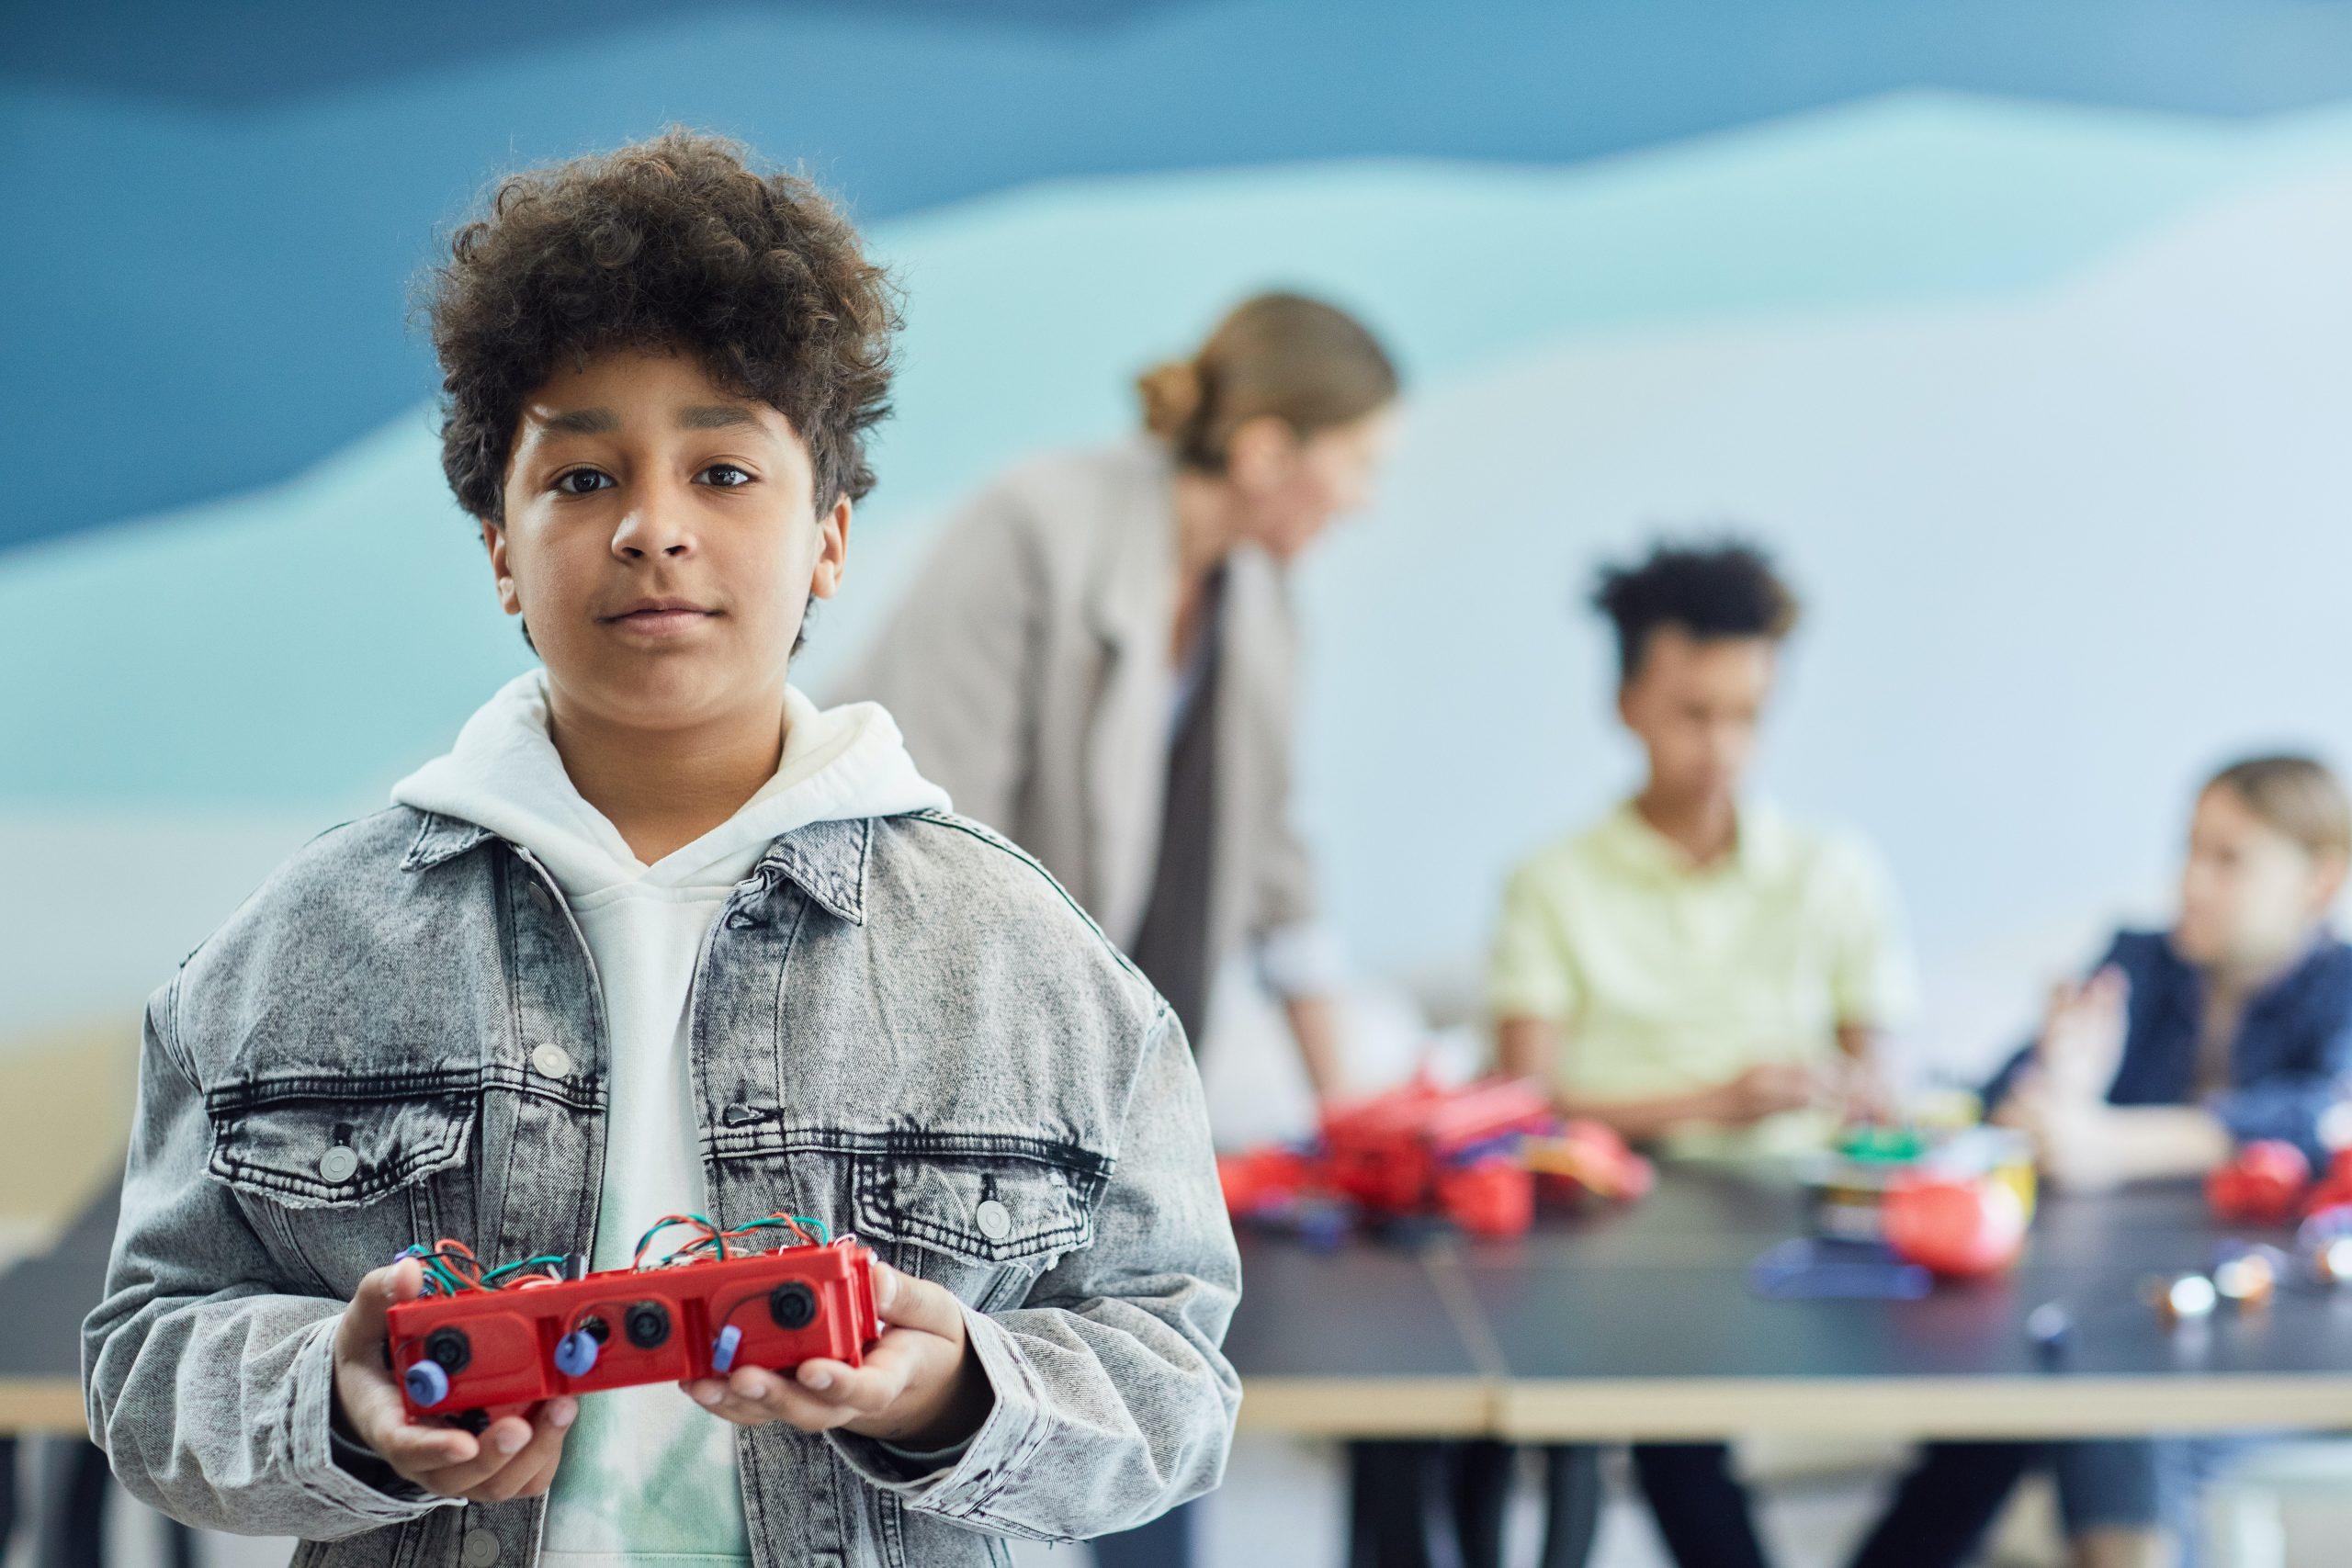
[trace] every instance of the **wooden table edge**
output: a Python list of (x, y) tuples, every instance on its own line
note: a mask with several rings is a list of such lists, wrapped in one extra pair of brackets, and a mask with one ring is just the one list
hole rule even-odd
[(77, 1379), (51, 1378), (0, 1378), (0, 1435), (41, 1433), (88, 1436), (87, 1416), (82, 1388)]
[(1356, 1378), (1244, 1375), (1238, 1425), (1245, 1431), (1298, 1436), (1347, 1438), (1467, 1437), (1490, 1435), (1496, 1428), (1496, 1388), (1490, 1380), (1476, 1376)]
[(2352, 1369), (2341, 1375), (1801, 1377), (1509, 1380), (1498, 1389), (1496, 1435), (1518, 1440), (1720, 1438), (1752, 1432), (1942, 1438), (2127, 1436), (2256, 1429), (2352, 1429)]

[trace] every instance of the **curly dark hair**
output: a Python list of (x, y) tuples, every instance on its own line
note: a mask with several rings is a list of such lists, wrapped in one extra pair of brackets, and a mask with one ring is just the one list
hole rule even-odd
[(673, 346), (695, 355), (714, 382), (774, 407), (787, 418), (811, 455), (816, 509), (828, 510), (841, 494), (862, 499), (876, 482), (865, 453), (865, 434), (888, 413), (893, 333), (899, 322), (898, 289), (885, 270), (866, 258), (855, 230), (816, 186), (792, 174), (756, 167), (747, 150), (726, 139), (674, 128), (650, 141), (510, 175), (498, 184), (487, 212), (455, 231), (447, 260), (432, 272), (426, 308), (444, 380), (443, 468), (458, 501), (472, 516), (503, 522), (503, 486), (522, 403), (560, 367), (608, 349)]
[(1778, 642), (1794, 629), (1800, 612), (1797, 598), (1777, 574), (1769, 555), (1754, 546), (1728, 539), (1706, 546), (1660, 545), (1638, 566), (1602, 568), (1590, 603), (1611, 618), (1616, 636), (1622, 678), (1630, 680), (1637, 670), (1651, 636), (1662, 626), (1677, 626), (1696, 639), (1765, 637)]

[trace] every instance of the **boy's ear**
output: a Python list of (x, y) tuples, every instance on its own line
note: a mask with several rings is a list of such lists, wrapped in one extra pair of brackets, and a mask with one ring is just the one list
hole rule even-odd
[(809, 586), (809, 597), (830, 599), (836, 593), (846, 570), (846, 554), (854, 504), (846, 493), (838, 494), (832, 508), (818, 519), (820, 544)]
[(486, 518), (477, 518), (493, 572), (497, 593), (503, 610), (510, 615), (520, 615), (520, 606), (507, 562), (505, 536), (500, 525)]

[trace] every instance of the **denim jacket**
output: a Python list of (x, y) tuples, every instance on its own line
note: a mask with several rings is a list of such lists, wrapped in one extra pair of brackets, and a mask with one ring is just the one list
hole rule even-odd
[[(2352, 1090), (2352, 946), (2324, 931), (2298, 961), (2247, 999), (2229, 1051), (2227, 1085), (2206, 1100), (2206, 1107), (2237, 1140), (2276, 1139), (2296, 1143), (2317, 1164), (2328, 1157), (2321, 1134), (2322, 1119)], [(2175, 952), (2166, 932), (2120, 931), (2096, 969), (2116, 965), (2129, 983), (2127, 1030), (2120, 1062), (2106, 1099), (2115, 1105), (2178, 1105), (2192, 1101), (2205, 1007), (2203, 976)], [(2014, 1054), (1983, 1092), (1988, 1110), (2006, 1097), (2033, 1055), (2030, 1043)]]
[[(816, 823), (776, 838), (713, 923), (688, 998), (699, 1139), (713, 1218), (731, 1225), (783, 1207), (817, 1216), (957, 1296), (994, 1404), (973, 1439), (924, 1471), (900, 1450), (841, 1432), (814, 1437), (779, 1424), (735, 1431), (746, 1523), (759, 1564), (1006, 1563), (1005, 1536), (1066, 1540), (1138, 1524), (1219, 1481), (1240, 1393), (1219, 1347), (1240, 1287), (1193, 1062), (1174, 1014), (1034, 860), (968, 819), (929, 812)], [(490, 1568), (535, 1561), (546, 1499), (469, 1505), (417, 1490), (333, 1429), (332, 1340), (358, 1279), (411, 1243), (450, 1235), (488, 1260), (588, 1249), (595, 1231), (608, 1077), (599, 987), (571, 912), (537, 857), (473, 823), (400, 806), (327, 831), (295, 854), (147, 1002), (136, 1122), (104, 1299), (84, 1323), (82, 1360), (89, 1427), (128, 1491), (178, 1520), (211, 1529), (304, 1538), (295, 1568)]]

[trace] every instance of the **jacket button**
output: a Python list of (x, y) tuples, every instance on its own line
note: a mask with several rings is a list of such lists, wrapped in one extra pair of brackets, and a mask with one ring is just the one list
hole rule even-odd
[(1008, 1235), (1012, 1227), (1011, 1216), (1005, 1205), (1000, 1200), (989, 1199), (981, 1201), (977, 1208), (976, 1216), (980, 1232), (989, 1240), (1001, 1240)]
[(501, 1549), (498, 1537), (494, 1531), (483, 1527), (467, 1529), (462, 1540), (461, 1561), (465, 1568), (490, 1568), (498, 1559)]
[(358, 1162), (355, 1152), (347, 1146), (338, 1145), (328, 1149), (319, 1163), (320, 1175), (330, 1183), (340, 1183), (347, 1179), (355, 1173)]
[(569, 1053), (560, 1045), (551, 1043), (540, 1044), (533, 1050), (531, 1060), (536, 1070), (550, 1077), (562, 1078), (571, 1072), (572, 1064)]

